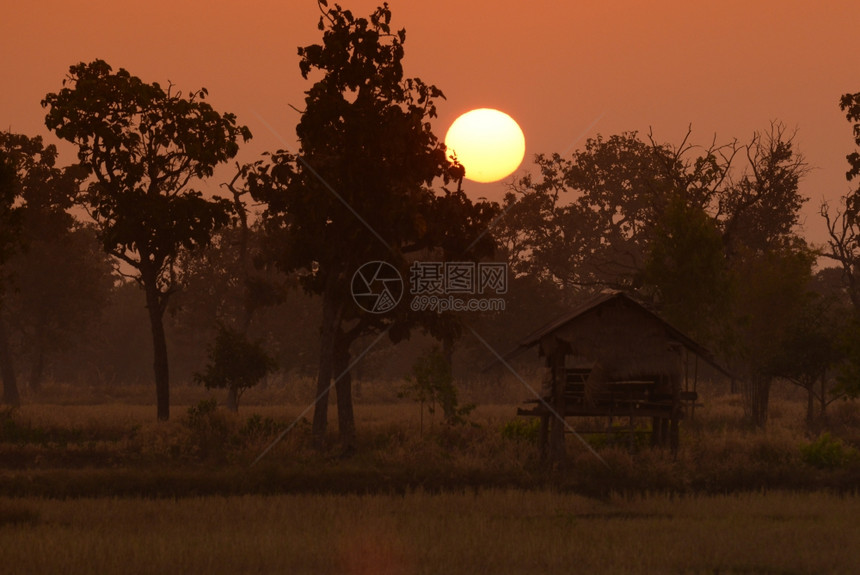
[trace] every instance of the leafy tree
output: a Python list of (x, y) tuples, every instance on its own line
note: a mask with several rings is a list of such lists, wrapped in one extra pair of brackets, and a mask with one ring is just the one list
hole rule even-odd
[(650, 287), (665, 317), (677, 327), (700, 341), (717, 342), (725, 336), (725, 319), (730, 312), (729, 307), (732, 289), (731, 276), (721, 234), (715, 222), (701, 207), (689, 204), (683, 196), (679, 195), (671, 199), (656, 226), (655, 235), (651, 243), (643, 273), (644, 284)]
[[(403, 78), (405, 30), (391, 31), (391, 11), (386, 3), (367, 18), (360, 18), (336, 5), (332, 10), (321, 0), (319, 28), (323, 31), (322, 43), (299, 48), (300, 70), (305, 80), (313, 74), (319, 78), (308, 91), (297, 132), (301, 146), (297, 154), (282, 151), (272, 154), (270, 162), (259, 162), (247, 171), (248, 186), (254, 197), (267, 203), (265, 216), (272, 237), (281, 237), (273, 258), (286, 273), (300, 273), (305, 290), (322, 298), (319, 366), (313, 432), (318, 445), (322, 443), (327, 426), (327, 393), (334, 377), (341, 439), (349, 450), (355, 435), (349, 368), (352, 342), (364, 335), (384, 332), (395, 342), (406, 337), (419, 319), (402, 304), (388, 314), (365, 313), (354, 304), (350, 291), (351, 278), (362, 264), (379, 260), (391, 262), (408, 279), (409, 260), (422, 254), (440, 258), (479, 258), (492, 251), (493, 240), (487, 235), (466, 250), (486, 228), (495, 212), (488, 203), (472, 204), (460, 189), (436, 194), (431, 187), (438, 177), (445, 183), (462, 180), (463, 168), (447, 161), (445, 147), (432, 132), (429, 120), (436, 116), (435, 100), (444, 96), (439, 89), (416, 78)], [(449, 315), (423, 314), (420, 325), (434, 336), (453, 340), (460, 329)]]
[(442, 407), (445, 422), (451, 425), (465, 423), (465, 417), (474, 409), (475, 405), (460, 406), (457, 391), (455, 386), (450, 362), (438, 345), (434, 347), (417, 359), (412, 368), (411, 375), (406, 377), (406, 384), (398, 395), (402, 397), (409, 397), (419, 403), (420, 409), (420, 430), (423, 434), (423, 418), (425, 405), (431, 418), (435, 413), (437, 405)]
[(734, 335), (733, 360), (741, 371), (746, 414), (755, 427), (762, 428), (766, 425), (770, 389), (774, 378), (784, 376), (784, 356), (786, 348), (798, 334), (793, 329), (808, 305), (815, 253), (800, 240), (796, 239), (780, 249), (775, 248), (766, 252), (746, 254), (735, 267), (737, 292), (733, 307)]
[[(860, 187), (842, 198), (841, 205), (834, 213), (826, 202), (822, 204), (821, 213), (828, 227), (829, 236), (826, 250), (823, 255), (835, 261), (841, 270), (841, 278), (851, 302), (853, 314), (843, 337), (844, 351), (847, 357), (847, 363), (839, 377), (839, 388), (849, 395), (855, 397), (860, 395)], [(846, 179), (851, 183), (860, 173), (860, 93), (847, 93), (841, 96), (839, 104), (840, 108), (846, 115), (846, 119), (852, 123), (852, 129), (857, 149), (846, 156), (850, 168), (846, 173)]]
[(250, 341), (243, 333), (223, 325), (219, 326), (215, 341), (209, 352), (209, 362), (204, 372), (195, 374), (195, 380), (209, 389), (216, 388), (227, 388), (235, 399), (235, 409), (238, 410), (238, 404), (242, 394), (248, 389), (256, 385), (270, 373), (276, 370), (276, 365), (259, 341)]
[(510, 262), (515, 271), (547, 278), (571, 290), (584, 291), (603, 288), (634, 289), (640, 285), (653, 240), (672, 198), (683, 198), (689, 208), (709, 211), (725, 184), (738, 148), (734, 143), (722, 146), (713, 145), (698, 156), (685, 139), (679, 147), (642, 140), (636, 132), (628, 132), (605, 139), (601, 136), (587, 141), (584, 149), (576, 151), (569, 159), (557, 155), (537, 155), (538, 176), (525, 176), (506, 198), (506, 217), (498, 229), (502, 243), (515, 258)]
[[(781, 124), (772, 123), (768, 131), (756, 132), (745, 146), (736, 141), (702, 148), (689, 143), (690, 132), (678, 146), (656, 142), (651, 133), (645, 142), (635, 132), (590, 140), (570, 157), (537, 155), (538, 175), (524, 177), (506, 198), (506, 218), (499, 227), (499, 237), (517, 274), (530, 274), (564, 287), (569, 300), (576, 300), (584, 293), (609, 287), (632, 291), (652, 300), (672, 322), (735, 359), (743, 370), (763, 380), (749, 413), (763, 424), (770, 378), (751, 352), (759, 333), (744, 323), (755, 311), (746, 304), (772, 288), (771, 282), (793, 279), (793, 260), (807, 261), (808, 251), (797, 238), (798, 213), (805, 200), (797, 186), (807, 169), (803, 156), (796, 151), (793, 137)], [(746, 280), (761, 273), (768, 278), (760, 286)], [(762, 318), (778, 310), (761, 311)]]
[(180, 286), (174, 263), (181, 252), (206, 245), (214, 231), (229, 222), (230, 201), (222, 199), (209, 200), (191, 187), (193, 181), (212, 176), (215, 166), (237, 155), (239, 138), (246, 141), (252, 136), (246, 127), (237, 125), (235, 115), (218, 113), (204, 100), (208, 92), (203, 89), (184, 96), (169, 86), (166, 91), (157, 83), (148, 84), (121, 68), (116, 72), (103, 60), (73, 65), (60, 93), (49, 93), (41, 104), (47, 108), (46, 125), (60, 137), (77, 145), (79, 163), (90, 177), (87, 186), (75, 198), (94, 221), (104, 250), (116, 259), (121, 273), (130, 273), (145, 292), (154, 348), (154, 364), (158, 419), (169, 419), (169, 370), (163, 318), (170, 297)]
[[(803, 388), (807, 393), (807, 408), (806, 421), (809, 426), (816, 421), (816, 403), (819, 417), (824, 418), (829, 404), (845, 395), (838, 389), (832, 389), (831, 381), (833, 374), (843, 369), (844, 347), (841, 341), (848, 332), (850, 315), (837, 297), (827, 297), (816, 291), (809, 291), (800, 307), (796, 309), (800, 314), (787, 320), (788, 327), (782, 335), (780, 345), (772, 360), (770, 368), (774, 374)], [(819, 284), (821, 274), (816, 275)]]
[(21, 209), (18, 203), (18, 199), (20, 187), (14, 162), (11, 156), (6, 150), (0, 149), (0, 376), (3, 382), (3, 391), (2, 402), (9, 405), (16, 406), (20, 405), (20, 398), (10, 345), (2, 314), (3, 291), (7, 280), (6, 276), (5, 263), (19, 246), (20, 223)]
[[(798, 192), (798, 182), (807, 169), (802, 156), (795, 151), (792, 136), (779, 124), (772, 124), (769, 131), (756, 133), (743, 147), (737, 141), (701, 148), (688, 143), (690, 132), (679, 146), (657, 143), (651, 134), (647, 143), (634, 132), (591, 139), (568, 159), (557, 155), (537, 155), (538, 176), (526, 175), (506, 198), (506, 217), (498, 228), (501, 244), (507, 248), (514, 271), (551, 279), (573, 291), (599, 288), (636, 289), (642, 285), (643, 273), (658, 233), (676, 233), (666, 228), (673, 216), (665, 212), (678, 200), (685, 205), (672, 208), (688, 210), (690, 214), (705, 212), (719, 232), (729, 257), (737, 245), (763, 250), (793, 234), (804, 199)], [(738, 153), (744, 152), (748, 163), (739, 174)]]
[(41, 137), (30, 138), (21, 134), (0, 133), (0, 145), (14, 160), (21, 188), (21, 238), (27, 249), (10, 260), (7, 267), (15, 277), (15, 288), (6, 297), (7, 318), (21, 333), (23, 356), (29, 356), (30, 366), (29, 385), (33, 391), (38, 391), (44, 371), (52, 353), (71, 347), (82, 341), (81, 334), (98, 315), (106, 300), (111, 286), (110, 271), (104, 255), (94, 250), (92, 231), (78, 223), (67, 211), (71, 206), (71, 199), (81, 180), (80, 169), (56, 167), (57, 151), (54, 145), (44, 146)]
[[(842, 268), (844, 281), (856, 315), (860, 316), (860, 188), (842, 198), (842, 205), (833, 214), (826, 202), (822, 204), (821, 213), (827, 225), (829, 234), (827, 250), (823, 254), (833, 260)], [(850, 182), (860, 174), (860, 93), (842, 95), (839, 106), (849, 122), (853, 122), (852, 128), (856, 145), (858, 149), (846, 156), (850, 166), (845, 178)]]

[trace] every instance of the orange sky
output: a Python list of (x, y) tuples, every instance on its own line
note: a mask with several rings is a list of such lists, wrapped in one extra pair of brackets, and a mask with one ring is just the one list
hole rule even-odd
[[(526, 159), (520, 170), (530, 170), (532, 154), (570, 151), (598, 132), (606, 136), (627, 130), (654, 131), (658, 139), (678, 143), (692, 123), (695, 143), (746, 139), (775, 119), (798, 131), (797, 142), (814, 170), (800, 187), (810, 199), (804, 212), (806, 236), (819, 243), (826, 237), (818, 211), (822, 198), (834, 200), (851, 189), (845, 179), (846, 155), (854, 149), (850, 126), (836, 105), (842, 93), (860, 91), (860, 4), (853, 0), (822, 2), (756, 0), (711, 2), (677, 1), (558, 2), (549, 0), (476, 2), (464, 0), (391, 0), (394, 27), (407, 29), (405, 72), (439, 86), (446, 94), (435, 129), (440, 139), (457, 114), (475, 107), (496, 107), (517, 118), (526, 135)], [(256, 112), (291, 142), (299, 115), (288, 104), (301, 108), (308, 84), (299, 76), (296, 46), (318, 42), (318, 10), (314, 0), (261, 0), (248, 2), (156, 0), (145, 2), (47, 0), (40, 2), (7, 2), (0, 20), (0, 129), (47, 136), (40, 101), (48, 91), (58, 91), (70, 64), (101, 58), (148, 81), (171, 82), (184, 91), (206, 86), (216, 110), (234, 112), (256, 135), (239, 156), (243, 160), (254, 160), (261, 151), (282, 146), (257, 118)], [(506, 185), (467, 183), (477, 196), (499, 197)], [(340, 3), (364, 17), (379, 3), (367, 0), (344, 0)], [(73, 161), (72, 149), (63, 147), (62, 163)]]

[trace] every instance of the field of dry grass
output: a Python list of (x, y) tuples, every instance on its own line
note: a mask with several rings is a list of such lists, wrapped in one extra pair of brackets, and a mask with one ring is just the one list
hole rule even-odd
[[(570, 435), (567, 464), (561, 469), (547, 469), (538, 459), (533, 422), (515, 416), (516, 400), (528, 395), (517, 388), (490, 393), (478, 386), (464, 390), (464, 400), (479, 404), (465, 425), (447, 426), (436, 417), (419, 429), (419, 406), (397, 399), (390, 385), (364, 385), (356, 410), (359, 433), (358, 453), (343, 459), (333, 437), (330, 450), (312, 449), (308, 421), (300, 421), (257, 467), (249, 463), (306, 408), (297, 398), (313, 389), (309, 380), (289, 389), (273, 387), (249, 392), (237, 416), (217, 407), (203, 389), (179, 386), (174, 390), (171, 422), (156, 423), (149, 388), (50, 389), (17, 410), (0, 412), (0, 565), (15, 565), (14, 572), (201, 573), (307, 572), (312, 573), (571, 573), (854, 573), (859, 562), (860, 514), (860, 408), (852, 402), (833, 405), (827, 422), (809, 430), (803, 421), (804, 401), (789, 389), (774, 394), (768, 431), (755, 433), (745, 425), (739, 396), (706, 394), (694, 418), (683, 423), (680, 453), (648, 449), (644, 430), (611, 435), (583, 434), (608, 465), (603, 464)], [(580, 426), (593, 430), (609, 422), (585, 420)]]
[(404, 495), (300, 495), (184, 498), (179, 500), (117, 499), (0, 499), (0, 561), (16, 573), (315, 573), (360, 574), (589, 573), (855, 573), (860, 561), (859, 497), (781, 493), (678, 497), (659, 495), (601, 500), (550, 491), (492, 490), (476, 494), (412, 492)]

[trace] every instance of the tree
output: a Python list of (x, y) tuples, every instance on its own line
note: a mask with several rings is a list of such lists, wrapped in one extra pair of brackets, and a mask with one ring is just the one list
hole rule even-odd
[(770, 391), (774, 378), (786, 376), (784, 359), (786, 348), (794, 344), (793, 339), (798, 335), (794, 329), (808, 306), (815, 254), (798, 237), (791, 242), (764, 252), (743, 254), (734, 268), (736, 292), (733, 304), (734, 339), (731, 355), (735, 363), (742, 371), (742, 389), (745, 401), (744, 406), (747, 417), (755, 428), (766, 427)]
[(115, 73), (105, 61), (97, 60), (72, 66), (61, 92), (48, 94), (41, 104), (48, 109), (45, 125), (58, 136), (77, 145), (79, 164), (91, 178), (75, 199), (95, 222), (103, 249), (117, 260), (120, 273), (130, 273), (145, 293), (153, 344), (158, 420), (169, 419), (169, 371), (163, 317), (171, 295), (177, 290), (180, 282), (174, 265), (180, 252), (207, 245), (213, 232), (229, 222), (230, 201), (217, 198), (210, 200), (191, 187), (192, 182), (211, 176), (216, 166), (237, 155), (239, 137), (246, 141), (252, 136), (246, 127), (237, 125), (234, 114), (220, 114), (204, 101), (208, 93), (204, 88), (184, 96), (170, 85), (166, 91), (157, 83), (148, 84), (121, 68)]
[(9, 405), (16, 406), (20, 405), (20, 399), (10, 346), (2, 315), (3, 292), (7, 282), (5, 264), (19, 246), (19, 236), (21, 229), (20, 221), (21, 211), (18, 201), (20, 187), (13, 158), (6, 150), (0, 149), (0, 376), (3, 382), (3, 390), (2, 403)]
[[(821, 205), (821, 213), (826, 222), (829, 234), (827, 249), (823, 255), (833, 260), (842, 268), (844, 281), (856, 315), (860, 316), (860, 188), (842, 198), (842, 206), (832, 213), (829, 206), (826, 202)], [(846, 156), (850, 166), (845, 178), (850, 182), (860, 174), (860, 93), (842, 95), (839, 108), (846, 113), (847, 121), (854, 122), (852, 129), (858, 149)]]
[[(351, 449), (355, 433), (349, 370), (352, 343), (362, 335), (385, 333), (395, 342), (407, 337), (417, 320), (404, 303), (387, 314), (373, 314), (357, 308), (350, 293), (351, 278), (365, 262), (388, 261), (407, 279), (410, 259), (422, 254), (443, 258), (453, 255), (475, 259), (492, 251), (492, 239), (485, 235), (466, 254), (466, 249), (485, 230), (495, 212), (488, 203), (472, 204), (460, 189), (436, 194), (431, 187), (438, 177), (446, 184), (463, 179), (463, 168), (447, 161), (445, 147), (432, 132), (429, 120), (436, 116), (435, 99), (444, 97), (441, 90), (416, 78), (403, 78), (405, 30), (392, 31), (389, 5), (380, 6), (367, 18), (357, 18), (337, 5), (331, 10), (320, 0), (322, 43), (299, 48), (300, 70), (305, 80), (313, 74), (320, 78), (309, 88), (297, 130), (301, 148), (296, 155), (282, 150), (247, 170), (248, 185), (254, 198), (267, 204), (265, 216), (272, 237), (281, 237), (274, 258), (285, 273), (300, 273), (305, 290), (322, 298), (319, 365), (313, 431), (317, 445), (322, 443), (327, 426), (328, 391), (334, 378), (337, 397), (339, 433), (347, 449)], [(453, 339), (459, 331), (451, 316), (425, 313), (421, 325), (435, 336)]]
[[(852, 316), (847, 326), (843, 339), (843, 349), (847, 361), (839, 376), (839, 389), (851, 397), (860, 396), (860, 187), (841, 199), (842, 204), (833, 214), (827, 202), (822, 204), (821, 213), (827, 225), (829, 236), (826, 250), (823, 255), (835, 261), (841, 270), (841, 278), (851, 303)], [(857, 149), (846, 156), (850, 168), (846, 173), (846, 179), (851, 183), (860, 173), (860, 93), (847, 93), (841, 96), (839, 105), (849, 122), (853, 122), (852, 129)]]
[(448, 425), (453, 425), (465, 423), (465, 417), (475, 408), (472, 404), (460, 406), (450, 361), (438, 346), (434, 346), (415, 361), (410, 375), (405, 378), (406, 383), (398, 394), (399, 397), (408, 397), (419, 403), (420, 413), (420, 432), (423, 433), (423, 419), (425, 404), (431, 419), (435, 413), (437, 404), (442, 407), (444, 420)]
[(217, 388), (227, 388), (235, 398), (235, 410), (237, 411), (240, 398), (244, 391), (256, 385), (270, 373), (276, 370), (276, 364), (265, 350), (260, 342), (249, 340), (245, 334), (221, 324), (214, 342), (209, 351), (209, 361), (204, 372), (195, 374), (194, 379), (208, 389)]
[[(770, 287), (744, 283), (749, 275), (774, 274), (772, 280), (791, 279), (770, 256), (786, 262), (805, 259), (808, 251), (797, 238), (798, 213), (806, 199), (798, 191), (798, 182), (808, 170), (802, 155), (795, 150), (794, 137), (780, 123), (772, 123), (768, 131), (756, 132), (745, 146), (733, 141), (701, 147), (689, 143), (690, 131), (680, 145), (658, 143), (651, 133), (645, 143), (635, 132), (591, 139), (570, 158), (537, 155), (538, 175), (523, 177), (506, 199), (506, 216), (498, 232), (516, 273), (533, 275), (565, 287), (568, 300), (576, 300), (583, 293), (608, 288), (636, 291), (640, 297), (651, 300), (667, 318), (734, 360), (749, 374), (764, 373), (751, 352), (757, 332), (742, 327), (751, 312), (765, 316), (778, 310), (754, 310), (747, 307), (744, 298), (757, 299), (755, 289), (766, 291)], [(770, 378), (754, 376), (762, 381), (748, 397), (757, 404), (749, 408), (750, 415), (763, 424)], [(737, 288), (750, 288), (745, 295)]]
[(643, 272), (643, 282), (652, 292), (666, 319), (687, 334), (702, 342), (718, 342), (725, 336), (726, 318), (730, 312), (730, 301), (733, 288), (722, 236), (714, 220), (699, 206), (689, 204), (682, 195), (672, 197), (656, 226), (655, 234), (650, 246)]
[(44, 372), (52, 354), (82, 341), (81, 332), (97, 317), (107, 298), (111, 286), (110, 269), (103, 254), (94, 249), (92, 231), (78, 222), (68, 213), (74, 193), (81, 181), (81, 172), (73, 167), (61, 168), (56, 165), (57, 151), (55, 146), (43, 144), (41, 137), (31, 138), (20, 134), (0, 133), (0, 147), (14, 159), (20, 185), (21, 215), (21, 239), (27, 251), (19, 251), (6, 265), (15, 278), (15, 289), (6, 295), (5, 304), (10, 330), (19, 332), (22, 352), (18, 355), (30, 363), (29, 387), (38, 392)]
[(643, 141), (635, 131), (607, 137), (591, 139), (569, 159), (557, 155), (537, 155), (538, 177), (528, 175), (518, 182), (506, 199), (506, 217), (498, 228), (503, 244), (514, 258), (510, 263), (516, 271), (550, 279), (572, 291), (586, 291), (608, 287), (631, 290), (639, 287), (653, 241), (669, 204), (680, 198), (690, 210), (705, 210), (712, 218), (717, 198), (726, 185), (738, 147), (735, 142), (720, 146), (713, 144), (697, 155), (687, 136), (679, 147), (657, 143), (652, 135), (649, 142)]
[[(506, 217), (498, 228), (501, 240), (511, 257), (513, 270), (550, 279), (572, 290), (611, 288), (632, 290), (639, 289), (654, 241), (673, 216), (665, 214), (669, 208), (707, 214), (723, 240), (727, 258), (735, 246), (750, 246), (764, 250), (795, 232), (799, 209), (806, 200), (798, 194), (798, 182), (807, 169), (802, 156), (795, 151), (792, 137), (781, 124), (772, 123), (768, 132), (756, 132), (745, 146), (735, 141), (720, 145), (715, 142), (704, 148), (689, 143), (690, 131), (679, 146), (657, 142), (651, 133), (646, 143), (634, 132), (590, 139), (568, 159), (557, 154), (536, 156), (538, 176), (526, 175), (506, 198)], [(743, 151), (748, 164), (740, 169), (736, 160)]]
[(823, 419), (829, 404), (845, 395), (830, 384), (834, 374), (844, 369), (845, 349), (842, 341), (850, 332), (849, 326), (850, 314), (839, 294), (827, 293), (827, 271), (833, 271), (834, 267), (817, 272), (814, 281), (815, 285), (805, 296), (800, 306), (793, 310), (799, 314), (786, 320), (787, 328), (781, 335), (780, 345), (771, 361), (770, 369), (772, 373), (801, 387), (807, 392), (807, 425), (812, 425), (816, 418), (816, 403), (818, 406), (818, 416)]

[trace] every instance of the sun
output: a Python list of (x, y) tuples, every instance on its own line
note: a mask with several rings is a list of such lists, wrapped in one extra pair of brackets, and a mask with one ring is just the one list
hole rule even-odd
[(519, 166), (525, 154), (525, 140), (522, 130), (512, 117), (496, 109), (480, 108), (464, 113), (455, 120), (446, 133), (445, 142), (450, 157), (455, 157), (465, 169), (465, 178), (476, 182), (485, 183), (498, 181), (512, 174)]

